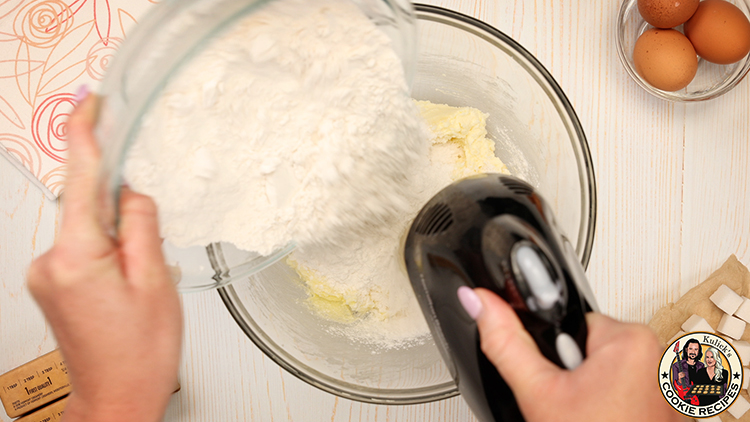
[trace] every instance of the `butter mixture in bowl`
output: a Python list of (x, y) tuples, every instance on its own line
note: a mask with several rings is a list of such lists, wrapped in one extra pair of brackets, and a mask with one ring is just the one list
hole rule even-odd
[(401, 265), (401, 239), (412, 217), (432, 194), (454, 180), (476, 172), (508, 172), (529, 181), (545, 197), (555, 214), (559, 226), (570, 239), (584, 265), (589, 261), (596, 209), (596, 194), (592, 163), (583, 131), (567, 99), (546, 70), (526, 50), (502, 33), (484, 23), (441, 8), (417, 5), (418, 53), (412, 92), (425, 128), (425, 154), (415, 161), (404, 184), (413, 195), (404, 211), (390, 220), (375, 223), (343, 243), (305, 247), (300, 245), (286, 258), (243, 280), (218, 290), (238, 326), (274, 361), (307, 383), (342, 397), (372, 403), (395, 404), (419, 403), (457, 395), (456, 386), (429, 334)]

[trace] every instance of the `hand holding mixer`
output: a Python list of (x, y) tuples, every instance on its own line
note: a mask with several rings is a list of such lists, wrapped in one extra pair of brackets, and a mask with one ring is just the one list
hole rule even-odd
[[(573, 247), (560, 232), (549, 207), (531, 186), (517, 178), (495, 174), (485, 174), (461, 180), (450, 185), (433, 197), (422, 209), (413, 222), (405, 240), (404, 257), (408, 275), (438, 348), (461, 393), (477, 417), (483, 421), (524, 421), (510, 388), (480, 349), (480, 341), (475, 321), (464, 311), (457, 297), (457, 289), (462, 286), (486, 288), (496, 293), (510, 304), (546, 358), (563, 368), (573, 369), (580, 364), (585, 355), (587, 332), (585, 313), (596, 309), (594, 299)], [(519, 357), (519, 365), (523, 365), (523, 357)]]

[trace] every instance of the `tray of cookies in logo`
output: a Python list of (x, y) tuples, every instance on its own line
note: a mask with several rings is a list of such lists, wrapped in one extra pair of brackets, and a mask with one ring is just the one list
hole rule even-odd
[(705, 384), (697, 384), (699, 385), (694, 385), (689, 389), (689, 394), (694, 395), (716, 395), (720, 396), (724, 394), (724, 390), (723, 386), (719, 385)]
[(662, 395), (673, 408), (684, 415), (698, 420), (711, 422), (750, 421), (750, 396), (747, 391), (750, 380), (750, 330), (745, 330), (750, 322), (750, 271), (732, 255), (722, 266), (704, 281), (690, 290), (674, 303), (669, 304), (656, 312), (649, 324), (666, 348), (659, 364), (659, 382)]

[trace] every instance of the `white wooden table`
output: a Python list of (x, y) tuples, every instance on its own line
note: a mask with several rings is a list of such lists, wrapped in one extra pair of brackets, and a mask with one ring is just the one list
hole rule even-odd
[[(582, 0), (577, 2), (510, 0), (429, 0), (433, 3), (485, 20), (521, 43), (545, 65), (567, 94), (577, 112), (590, 142), (598, 185), (598, 218), (594, 248), (588, 275), (603, 312), (628, 321), (647, 322), (658, 308), (677, 298), (716, 269), (731, 253), (750, 266), (750, 80), (719, 99), (699, 104), (672, 104), (649, 96), (630, 80), (618, 61), (613, 36), (618, 1)], [(319, 391), (282, 370), (259, 351), (234, 323), (215, 291), (184, 296), (185, 329), (184, 352), (180, 376), (183, 390), (174, 396), (165, 419), (169, 421), (463, 421), (474, 420), (461, 398), (414, 406), (380, 406), (357, 403)], [(0, 158), (0, 373), (54, 349), (55, 340), (24, 284), (28, 264), (51, 246), (60, 223), (60, 204), (50, 201), (7, 162)], [(0, 422), (10, 420), (0, 410)]]

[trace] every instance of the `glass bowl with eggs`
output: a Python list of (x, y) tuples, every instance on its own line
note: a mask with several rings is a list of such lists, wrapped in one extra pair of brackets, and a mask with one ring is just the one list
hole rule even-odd
[[(118, 203), (123, 185), (154, 197), (158, 205), (165, 257), (181, 292), (216, 288), (240, 328), (264, 353), (286, 370), (315, 387), (349, 399), (382, 404), (420, 403), (457, 395), (457, 389), (431, 337), (401, 262), (400, 239), (423, 204), (448, 183), (481, 172), (506, 172), (528, 181), (547, 201), (585, 268), (591, 255), (596, 217), (596, 188), (593, 164), (583, 129), (567, 97), (544, 67), (517, 42), (485, 23), (445, 9), (397, 0), (189, 0), (160, 3), (123, 45), (104, 82), (97, 131), (103, 154), (101, 182), (104, 224), (114, 231), (119, 217)], [(404, 149), (403, 143), (416, 145), (402, 158), (408, 164), (374, 168), (398, 177), (396, 190), (411, 188), (398, 218), (377, 218), (328, 244), (305, 241), (326, 229), (329, 205), (353, 203), (357, 209), (332, 209), (345, 217), (362, 217), (362, 209), (374, 210), (394, 193), (378, 190), (377, 179), (335, 189), (317, 189), (344, 174), (360, 175), (367, 167)], [(279, 241), (274, 236), (289, 227), (304, 227)], [(299, 216), (289, 199), (310, 205)], [(264, 210), (293, 210), (270, 220)], [(344, 150), (364, 159), (348, 160)], [(325, 107), (326, 100), (335, 100), (336, 108)], [(352, 71), (362, 76), (349, 80)], [(378, 171), (363, 174), (378, 178)]]
[(708, 100), (726, 93), (740, 83), (750, 69), (750, 0), (624, 0), (618, 14), (616, 28), (616, 43), (618, 55), (625, 69), (635, 82), (650, 94), (663, 99), (681, 102)]

